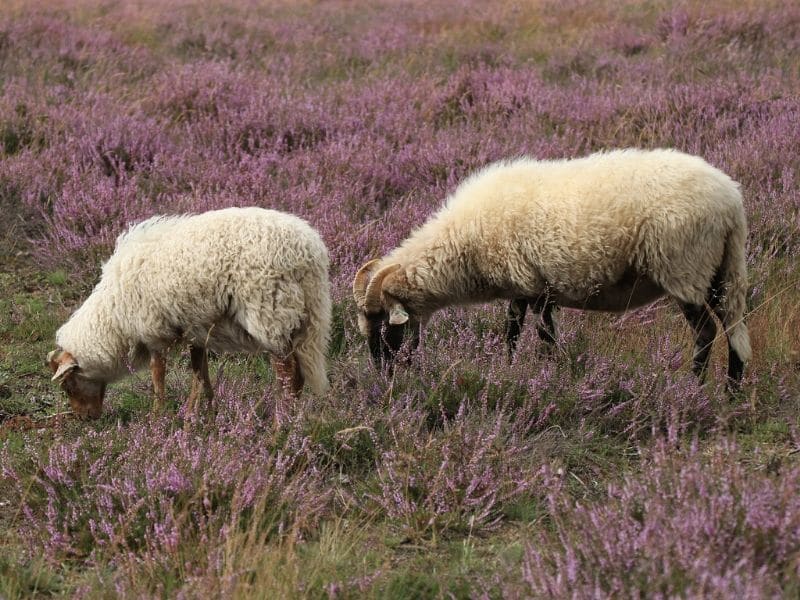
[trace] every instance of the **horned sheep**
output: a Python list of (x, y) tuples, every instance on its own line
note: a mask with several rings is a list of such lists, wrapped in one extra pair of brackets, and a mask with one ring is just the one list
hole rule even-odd
[(717, 329), (709, 308), (721, 319), (729, 343), (728, 382), (735, 389), (742, 376), (744, 364), (751, 356), (748, 331), (743, 320), (747, 285), (745, 258), (746, 222), (738, 184), (702, 159), (672, 150), (626, 150), (604, 152), (573, 160), (539, 161), (527, 158), (495, 163), (465, 180), (436, 214), (386, 257), (369, 261), (354, 275), (353, 292), (359, 311), (359, 325), (377, 365), (390, 365), (410, 329), (414, 346), (419, 342), (419, 329), (438, 308), (501, 299), (511, 300), (505, 325), (509, 354), (514, 352), (528, 306), (539, 314), (538, 335), (549, 345), (555, 341), (553, 310), (558, 306), (590, 310), (619, 312), (645, 305), (665, 295), (675, 299), (695, 333), (693, 371), (703, 378)]
[(329, 334), (331, 309), (328, 274), (328, 252), (318, 233), (301, 218), (276, 211), (252, 207), (217, 210), (195, 215), (154, 217), (135, 225), (117, 239), (115, 251), (103, 267), (101, 279), (88, 298), (56, 333), (57, 348), (47, 357), (54, 378), (67, 393), (73, 410), (80, 418), (99, 418), (106, 386), (149, 361), (157, 404), (164, 403), (165, 351), (178, 341), (188, 342), (193, 378), (187, 405), (192, 408), (201, 391), (210, 399), (213, 393), (208, 373), (208, 352), (270, 352), (280, 382), (289, 394), (298, 395), (305, 381), (314, 393), (323, 393), (328, 386), (325, 355)]

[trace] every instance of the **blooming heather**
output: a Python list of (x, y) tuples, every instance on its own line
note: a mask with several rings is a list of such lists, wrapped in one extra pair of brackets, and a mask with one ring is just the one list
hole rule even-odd
[[(0, 597), (58, 594), (91, 597), (780, 597), (800, 591), (797, 415), (800, 410), (800, 269), (800, 5), (784, 2), (513, 1), (237, 2), (230, 0), (13, 2), (0, 3), (0, 212), (0, 235), (10, 231), (27, 244), (0, 276), (0, 381)], [(748, 224), (748, 321), (754, 353), (740, 395), (729, 401), (722, 392), (724, 353), (715, 352), (704, 387), (691, 376), (690, 332), (678, 308), (664, 302), (621, 316), (561, 310), (556, 350), (547, 353), (530, 322), (510, 363), (502, 341), (505, 306), (497, 304), (442, 310), (427, 324), (421, 346), (390, 374), (373, 370), (358, 332), (350, 287), (358, 266), (395, 248), (466, 176), (490, 161), (525, 154), (541, 159), (582, 156), (604, 148), (669, 147), (701, 156), (741, 184)], [(184, 415), (185, 373), (167, 380), (169, 409), (153, 415), (143, 377), (110, 389), (105, 416), (89, 426), (35, 412), (64, 410), (56, 390), (19, 356), (46, 354), (44, 342), (92, 288), (119, 232), (148, 216), (250, 205), (297, 213), (319, 231), (330, 251), (333, 315), (328, 394), (292, 404), (282, 430), (271, 425), (279, 387), (262, 357), (213, 359), (216, 400)], [(9, 419), (14, 405), (33, 419)], [(6, 388), (31, 390), (6, 399)], [(48, 319), (29, 319), (37, 305)]]

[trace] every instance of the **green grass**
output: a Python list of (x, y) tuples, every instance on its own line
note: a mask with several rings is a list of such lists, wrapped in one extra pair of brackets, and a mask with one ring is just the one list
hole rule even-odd
[(7, 550), (0, 549), (0, 597), (6, 598), (27, 597), (35, 598), (61, 595), (68, 589), (62, 575), (58, 573), (42, 559), (38, 558), (31, 561), (22, 561)]
[[(46, 355), (53, 347), (53, 333), (66, 313), (63, 308), (52, 303), (49, 285), (42, 276), (22, 272), (19, 280), (13, 273), (0, 273), (0, 414), (12, 415), (21, 414), (50, 414), (57, 410), (60, 402), (55, 389), (46, 382), (47, 370), (45, 364)], [(18, 281), (27, 279), (28, 291), (20, 291)]]
[(362, 476), (369, 473), (374, 467), (379, 456), (377, 448), (372, 436), (385, 435), (382, 431), (376, 432), (372, 427), (349, 424), (341, 420), (329, 419), (326, 414), (326, 418), (309, 418), (307, 424), (307, 434), (313, 442), (319, 445), (320, 450), (327, 458), (337, 471), (348, 476)]

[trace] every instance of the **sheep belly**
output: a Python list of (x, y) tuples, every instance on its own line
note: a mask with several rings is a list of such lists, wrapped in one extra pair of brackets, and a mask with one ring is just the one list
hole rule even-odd
[(650, 278), (644, 275), (637, 274), (633, 269), (628, 269), (616, 283), (596, 286), (592, 293), (584, 297), (576, 298), (555, 291), (552, 295), (555, 303), (563, 307), (597, 311), (620, 312), (640, 307), (650, 303), (665, 294), (664, 290)]
[(242, 327), (228, 318), (217, 321), (212, 326), (196, 326), (189, 329), (185, 335), (186, 341), (195, 346), (205, 348), (216, 353), (234, 353), (241, 352), (253, 354), (275, 349), (265, 348), (260, 344)]

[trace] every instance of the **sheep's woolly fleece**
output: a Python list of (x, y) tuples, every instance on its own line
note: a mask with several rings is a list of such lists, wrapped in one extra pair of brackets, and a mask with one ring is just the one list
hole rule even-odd
[(179, 338), (217, 352), (236, 351), (257, 352), (268, 351), (281, 357), (295, 351), (303, 374), (313, 391), (318, 393), (326, 389), (325, 357), (330, 327), (330, 306), (327, 250), (318, 233), (300, 218), (280, 212), (256, 208), (231, 208), (194, 215), (154, 217), (132, 227), (117, 239), (115, 252), (103, 266), (101, 279), (88, 299), (56, 333), (57, 344), (75, 357), (85, 378), (112, 382), (145, 362), (151, 350), (162, 350)]
[(403, 268), (386, 278), (382, 290), (385, 296), (397, 298), (422, 317), (445, 305), (498, 298), (537, 297), (546, 289), (556, 294), (560, 305), (584, 308), (596, 292), (619, 281), (630, 268), (649, 277), (664, 292), (682, 302), (703, 306), (712, 280), (719, 271), (725, 283), (724, 312), (731, 343), (745, 361), (750, 357), (749, 336), (741, 319), (745, 311), (746, 271), (744, 260), (746, 226), (739, 186), (730, 177), (701, 159), (672, 150), (617, 150), (572, 160), (540, 161), (524, 158), (492, 164), (462, 182), (440, 211), (374, 267), (374, 271), (398, 262)]

